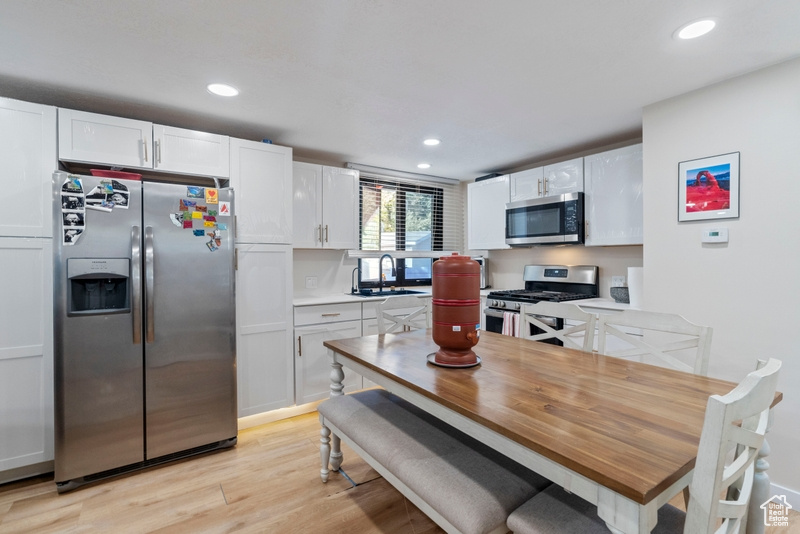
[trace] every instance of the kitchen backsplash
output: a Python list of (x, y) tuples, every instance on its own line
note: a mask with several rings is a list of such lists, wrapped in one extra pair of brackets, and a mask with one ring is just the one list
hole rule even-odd
[(643, 266), (643, 246), (594, 247), (574, 246), (540, 246), (536, 247), (492, 251), (488, 252), (489, 282), (494, 289), (515, 289), (523, 287), (522, 274), (524, 266), (528, 264), (591, 265), (598, 265), (600, 274), (599, 289), (601, 297), (610, 297), (611, 276), (627, 276), (628, 266)]
[[(558, 247), (543, 246), (517, 249), (491, 251), (485, 254), (488, 259), (488, 280), (494, 289), (514, 289), (523, 287), (522, 274), (524, 265), (535, 264), (598, 265), (600, 269), (600, 297), (610, 297), (611, 276), (627, 276), (627, 267), (643, 265), (643, 246), (597, 247), (569, 246)], [(357, 259), (348, 258), (345, 250), (314, 250), (296, 249), (293, 253), (294, 262), (293, 269), (294, 297), (304, 298), (350, 292), (351, 287), (351, 276), (358, 263)]]

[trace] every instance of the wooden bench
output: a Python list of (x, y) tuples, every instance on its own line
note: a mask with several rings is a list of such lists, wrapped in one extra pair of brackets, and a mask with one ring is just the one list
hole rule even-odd
[[(332, 470), (338, 470), (341, 462), (338, 440), (342, 440), (398, 490), (446, 531), (476, 534), (507, 532), (506, 521), (511, 512), (551, 483), (547, 480), (398, 397), (384, 390), (374, 389), (348, 395), (334, 397), (320, 404), (322, 479), (327, 480), (329, 462)], [(329, 445), (333, 433), (333, 454)]]

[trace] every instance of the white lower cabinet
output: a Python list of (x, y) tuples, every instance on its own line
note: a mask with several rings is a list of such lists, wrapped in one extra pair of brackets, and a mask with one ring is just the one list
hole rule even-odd
[[(295, 373), (295, 403), (299, 405), (328, 398), (330, 394), (331, 365), (327, 350), (323, 345), (323, 341), (361, 336), (361, 303), (345, 303), (314, 306), (295, 307), (294, 351)], [(362, 376), (345, 369), (344, 393), (348, 393), (362, 388)]]
[(53, 418), (53, 346), (52, 239), (0, 238), (0, 263), (3, 267), (3, 275), (0, 279), (0, 293), (3, 297), (3, 303), (0, 307), (0, 421), (0, 483), (50, 471), (53, 467), (54, 449)]
[(236, 293), (238, 411), (239, 418), (289, 406), (294, 403), (293, 365), (290, 357), (292, 342), (292, 273), (292, 251), (289, 245), (237, 244), (237, 280)]

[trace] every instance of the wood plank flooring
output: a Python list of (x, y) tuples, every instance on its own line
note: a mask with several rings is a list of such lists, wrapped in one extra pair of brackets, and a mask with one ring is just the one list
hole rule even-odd
[[(344, 472), (357, 483), (355, 487), (340, 473), (332, 473), (326, 485), (319, 480), (319, 425), (317, 414), (313, 413), (241, 431), (236, 448), (153, 468), (102, 482), (60, 495), (56, 493), (52, 476), (41, 476), (0, 486), (0, 533), (79, 533), (102, 532), (129, 533), (318, 533), (364, 533), (431, 534), (444, 532), (344, 445)], [(788, 529), (767, 529), (767, 534), (800, 534), (800, 513), (793, 512)]]

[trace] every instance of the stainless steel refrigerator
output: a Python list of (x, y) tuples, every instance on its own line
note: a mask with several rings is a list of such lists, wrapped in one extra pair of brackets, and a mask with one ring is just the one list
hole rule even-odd
[(53, 176), (54, 198), (55, 481), (60, 492), (95, 480), (191, 454), (235, 445), (237, 434), (233, 206), (233, 190), (192, 185), (154, 182), (117, 177), (81, 176), (58, 172)]

